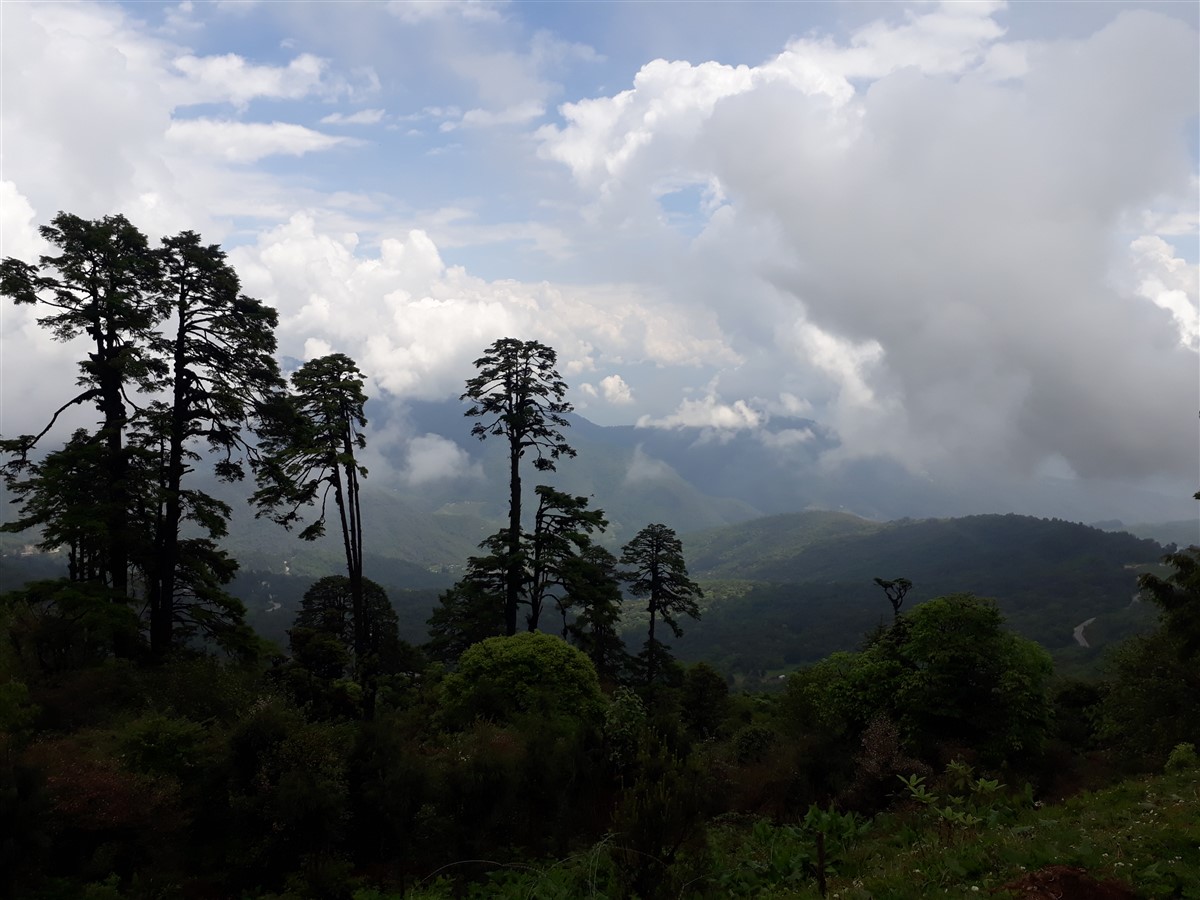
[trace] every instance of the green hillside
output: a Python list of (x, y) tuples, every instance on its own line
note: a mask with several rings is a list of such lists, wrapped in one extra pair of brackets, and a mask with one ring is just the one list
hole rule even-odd
[(808, 511), (803, 513), (769, 516), (739, 524), (687, 534), (686, 546), (690, 572), (695, 576), (705, 578), (756, 577), (753, 570), (763, 565), (784, 563), (811, 546), (836, 538), (874, 533), (886, 525), (845, 513), (829, 511)]
[[(774, 673), (858, 646), (864, 634), (892, 617), (891, 607), (872, 579), (906, 577), (914, 583), (905, 608), (940, 595), (964, 591), (994, 598), (1012, 629), (1043, 644), (1066, 671), (1083, 671), (1095, 665), (1105, 648), (1153, 625), (1154, 613), (1135, 601), (1137, 574), (1155, 566), (1165, 550), (1156, 542), (1064, 521), (1000, 515), (876, 524), (834, 512), (772, 517), (695, 536), (684, 544), (693, 573), (743, 581), (708, 583), (711, 596), (700, 621), (690, 624), (675, 648), (681, 659), (713, 661), (735, 675)], [(1094, 619), (1081, 633), (1089, 647), (1075, 640), (1075, 627)]]

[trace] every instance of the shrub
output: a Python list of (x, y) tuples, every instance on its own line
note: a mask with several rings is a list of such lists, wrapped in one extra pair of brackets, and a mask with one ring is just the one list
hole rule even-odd
[(604, 706), (596, 671), (587, 656), (558, 637), (532, 632), (506, 637), (490, 638), (472, 646), (462, 655), (457, 672), (446, 678), (443, 687), (443, 715), (448, 726), (461, 728), (480, 718), (500, 724), (526, 719), (599, 725)]

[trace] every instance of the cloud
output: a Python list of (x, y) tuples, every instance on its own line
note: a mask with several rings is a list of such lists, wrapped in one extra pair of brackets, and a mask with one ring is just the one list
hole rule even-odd
[(414, 438), (410, 441), (402, 478), (408, 484), (414, 486), (435, 482), (463, 478), (483, 478), (481, 464), (471, 462), (469, 454), (452, 441), (437, 434), (425, 434)]
[(506, 3), (490, 0), (430, 0), (392, 0), (387, 5), (388, 11), (402, 22), (412, 25), (454, 19), (460, 19), (467, 22), (479, 22), (492, 23), (502, 21), (501, 11)]
[(454, 127), (493, 127), (503, 125), (522, 125), (545, 114), (545, 107), (537, 101), (524, 101), (524, 102), (496, 111), (473, 109), (466, 111), (458, 123), (444, 122), (441, 127), (442, 131), (453, 130)]
[(678, 474), (665, 462), (649, 456), (643, 449), (642, 444), (637, 444), (623, 479), (626, 485), (637, 484), (650, 481), (675, 480), (679, 478)]
[[(1196, 32), (1179, 20), (1144, 10), (1123, 13), (1086, 38), (1005, 45), (996, 4), (949, 5), (869, 24), (844, 41), (806, 36), (758, 67), (656, 60), (641, 67), (628, 90), (560, 105), (563, 123), (538, 129), (539, 155), (565, 166), (606, 256), (640, 255), (673, 272), (673, 292), (716, 314), (741, 367), (722, 370), (722, 388), (755, 397), (771, 372), (838, 432), (842, 457), (889, 454), (916, 470), (984, 468), (1029, 473), (1055, 455), (1082, 477), (1195, 476), (1195, 294), (1166, 243), (1136, 242), (1133, 263), (1119, 252), (1121, 230), (1151, 209), (1183, 211), (1149, 220), (1185, 232), (1195, 203), (1195, 158), (1186, 141), (1199, 107)], [(684, 242), (654, 201), (666, 186), (716, 184), (726, 202), (701, 215), (700, 233)], [(640, 423), (664, 428), (706, 423), (753, 426), (754, 410), (720, 402), (712, 394)]]
[(630, 386), (624, 381), (620, 375), (615, 374), (603, 378), (600, 382), (600, 387), (607, 402), (617, 405), (628, 405), (634, 402)]
[[(462, 380), (482, 348), (505, 336), (539, 340), (555, 348), (562, 360), (576, 360), (581, 370), (630, 360), (665, 366), (698, 366), (737, 359), (721, 339), (715, 320), (626, 285), (582, 286), (481, 279), (444, 262), (436, 244), (421, 229), (383, 238), (377, 249), (360, 245), (357, 235), (327, 230), (311, 213), (299, 213), (284, 224), (262, 233), (256, 243), (231, 250), (230, 256), (248, 292), (279, 308), (281, 354), (300, 356), (306, 341), (319, 336), (332, 349), (352, 355), (381, 388), (395, 396), (441, 399), (461, 391)], [(620, 385), (611, 380), (604, 390), (620, 398)]]
[(1175, 256), (1173, 248), (1162, 238), (1155, 236), (1143, 236), (1131, 242), (1134, 270), (1139, 277), (1137, 294), (1170, 312), (1179, 331), (1180, 344), (1193, 349), (1200, 349), (1200, 276), (1195, 265)]
[(0, 257), (13, 257), (23, 260), (35, 260), (39, 255), (48, 251), (49, 247), (38, 233), (35, 211), (27, 199), (12, 181), (0, 181), (0, 239), (3, 243), (0, 253)]
[(351, 114), (333, 113), (325, 116), (320, 120), (322, 124), (363, 125), (371, 125), (381, 123), (386, 112), (382, 109), (364, 109)]
[(282, 67), (250, 64), (240, 55), (230, 53), (218, 56), (197, 57), (189, 54), (178, 57), (173, 62), (173, 67), (185, 76), (186, 80), (180, 89), (182, 103), (228, 102), (239, 108), (245, 108), (251, 100), (258, 98), (281, 99), (297, 99), (319, 92), (326, 93), (332, 90), (326, 83), (328, 62), (311, 54), (301, 54)]
[[(607, 65), (593, 48), (532, 30), (522, 6), (410, 5), (393, 9), (408, 29), (381, 8), (261, 5), (243, 19), (205, 14), (202, 49), (183, 46), (117, 4), (9, 4), (5, 9), (4, 173), (14, 187), (0, 187), (5, 248), (36, 253), (33, 227), (62, 209), (93, 217), (121, 210), (152, 236), (190, 228), (227, 245), (248, 291), (278, 306), (286, 354), (329, 348), (355, 356), (384, 393), (433, 399), (454, 395), (481, 348), (507, 333), (552, 344), (591, 415), (770, 434), (766, 416), (806, 416), (834, 429), (841, 445), (830, 460), (886, 454), (919, 471), (1035, 472), (1051, 465), (1085, 478), (1196, 477), (1197, 339), (1195, 119), (1198, 104), (1196, 31), (1184, 21), (1147, 9), (1070, 17), (1069, 39), (1037, 40), (1030, 7), (969, 4), (882, 6), (883, 18), (844, 35), (809, 30), (754, 66), (672, 51), (673, 58)], [(371, 144), (289, 122), (353, 125), (377, 108), (416, 110), (427, 136), (447, 122), (461, 142), (437, 148), (382, 129)], [(31, 344), (29, 318), (5, 311), (5, 371), (16, 358), (30, 381), (77, 358), (58, 345)], [(228, 36), (227, 27), (251, 28), (267, 50), (254, 56)], [(31, 410), (8, 387), (5, 428)], [(317, 154), (353, 146), (353, 168)], [(399, 68), (396, 39), (423, 46)]]
[(638, 428), (662, 428), (667, 429), (690, 428), (713, 429), (722, 431), (756, 429), (766, 421), (764, 414), (749, 407), (745, 400), (738, 400), (731, 404), (722, 403), (715, 393), (710, 392), (700, 400), (684, 399), (674, 413), (662, 418), (654, 418), (648, 415), (641, 416), (636, 423)]
[(353, 143), (350, 139), (324, 134), (296, 124), (279, 122), (265, 123), (248, 123), (225, 120), (201, 119), (173, 121), (166, 132), (166, 139), (180, 149), (190, 154), (215, 157), (233, 163), (249, 163), (274, 155), (298, 156)]

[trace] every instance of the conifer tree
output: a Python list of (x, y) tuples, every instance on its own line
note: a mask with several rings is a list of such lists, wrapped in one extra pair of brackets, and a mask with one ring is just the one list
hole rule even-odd
[(661, 672), (665, 660), (669, 658), (669, 648), (656, 638), (656, 624), (660, 620), (670, 628), (675, 637), (683, 635), (676, 619), (680, 614), (699, 619), (698, 599), (702, 597), (702, 590), (688, 576), (681, 543), (673, 530), (662, 524), (651, 524), (642, 529), (623, 549), (621, 564), (633, 567), (622, 574), (631, 595), (646, 598), (649, 615), (648, 638), (641, 656), (646, 687), (652, 692)]
[(325, 533), (327, 503), (331, 495), (338, 515), (349, 582), (354, 629), (353, 649), (356, 661), (367, 659), (369, 630), (364, 605), (363, 580), (363, 532), (360, 502), (360, 479), (367, 477), (366, 469), (357, 462), (356, 452), (365, 449), (364, 378), (354, 361), (342, 354), (332, 354), (309, 361), (291, 376), (292, 393), (275, 404), (265, 428), (257, 490), (251, 500), (258, 506), (258, 516), (267, 516), (287, 529), (300, 520), (304, 509), (319, 502), (318, 517), (299, 532), (302, 540), (315, 540)]
[(565, 416), (573, 407), (564, 400), (566, 385), (555, 368), (557, 357), (554, 350), (538, 342), (504, 338), (492, 344), (474, 364), (479, 373), (466, 382), (466, 389), (459, 399), (472, 401), (465, 416), (481, 419), (472, 426), (471, 434), (483, 440), (489, 437), (503, 437), (508, 441), (509, 461), (509, 505), (504, 604), (505, 633), (515, 634), (524, 578), (521, 562), (521, 515), (522, 507), (520, 461), (530, 451), (534, 452), (533, 466), (539, 471), (553, 471), (560, 456), (574, 457), (577, 453), (566, 441), (561, 431), (570, 425)]

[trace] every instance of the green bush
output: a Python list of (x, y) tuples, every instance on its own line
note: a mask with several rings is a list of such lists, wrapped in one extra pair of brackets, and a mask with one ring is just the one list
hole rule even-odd
[(469, 648), (461, 657), (457, 671), (443, 683), (442, 710), (446, 725), (462, 728), (479, 718), (501, 724), (522, 720), (565, 721), (594, 726), (600, 723), (605, 707), (595, 669), (587, 656), (558, 637), (534, 632), (487, 639)]
[(1200, 757), (1198, 757), (1195, 745), (1188, 743), (1180, 743), (1174, 747), (1167, 760), (1164, 770), (1169, 773), (1187, 771), (1200, 767)]

